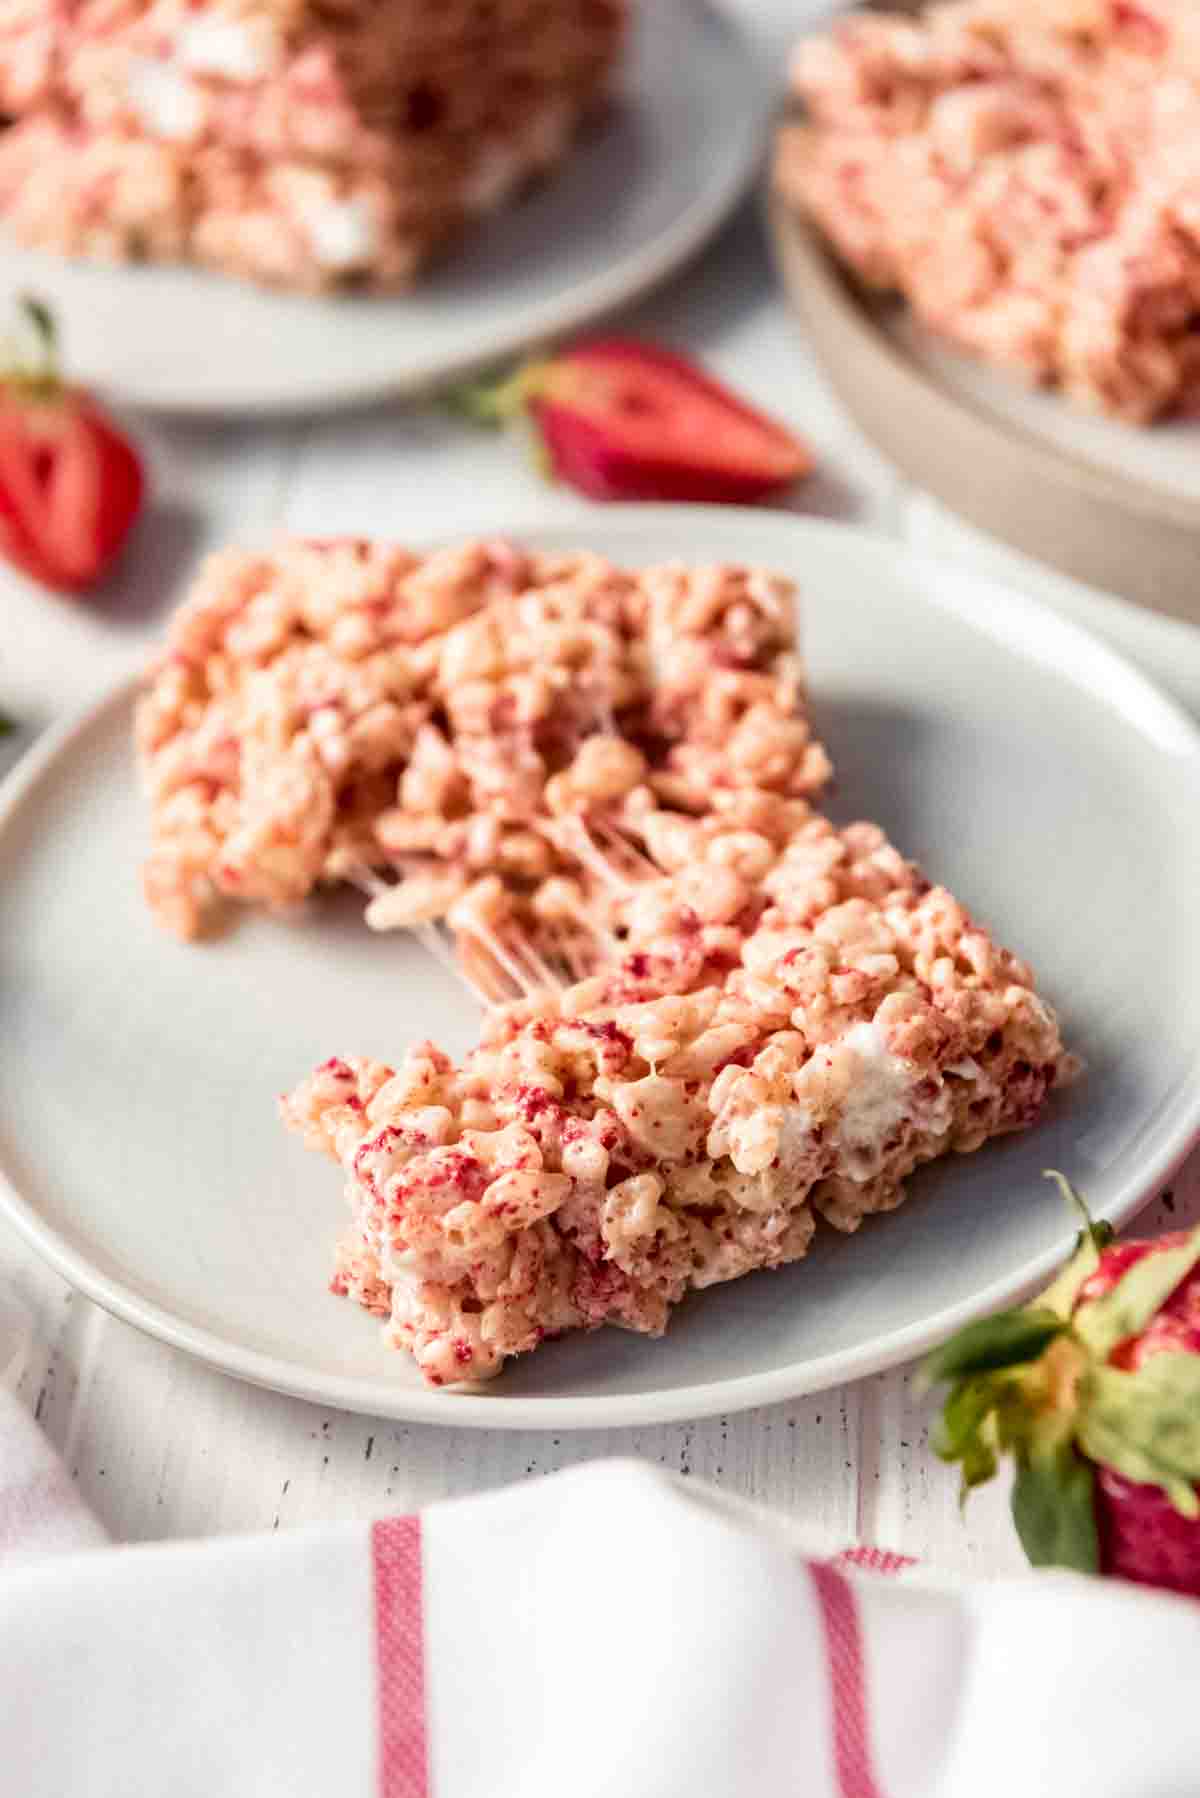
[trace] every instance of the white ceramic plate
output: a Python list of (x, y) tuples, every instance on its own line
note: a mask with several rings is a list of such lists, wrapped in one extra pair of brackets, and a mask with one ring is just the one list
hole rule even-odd
[(316, 298), (273, 293), (199, 270), (74, 264), (5, 246), (0, 261), (5, 288), (35, 290), (55, 307), (73, 375), (123, 401), (152, 408), (195, 413), (291, 413), (369, 402), (417, 391), (578, 327), (651, 288), (701, 247), (747, 189), (761, 156), (770, 84), (734, 23), (706, 0), (657, 0), (636, 9), (637, 27), (619, 97), (609, 117), (584, 137), (570, 161), (543, 189), (491, 220), (411, 293), (396, 297)]
[(1196, 565), (1200, 531), (1200, 425), (1181, 422), (1145, 430), (1081, 414), (1054, 393), (1027, 391), (1018, 380), (947, 349), (895, 302), (866, 299), (835, 266), (813, 228), (776, 197), (770, 208), (770, 236), (787, 290), (805, 324), (807, 339), (834, 388), (866, 435), (914, 483), (974, 525), (1075, 580), (1194, 623), (1200, 618)]
[(0, 1174), (3, 1211), (66, 1277), (115, 1313), (237, 1375), (338, 1407), (464, 1425), (564, 1428), (671, 1420), (791, 1398), (908, 1359), (963, 1320), (1032, 1286), (1067, 1249), (1072, 1226), (1040, 1170), (1063, 1167), (1108, 1218), (1126, 1220), (1184, 1156), (1200, 1123), (1200, 831), (1200, 738), (1184, 716), (1133, 670), (1074, 627), (1014, 593), (849, 530), (777, 514), (694, 508), (604, 508), (581, 513), (577, 524), (515, 533), (543, 548), (582, 543), (630, 563), (676, 556), (764, 561), (799, 578), (815, 714), (840, 770), (835, 816), (872, 816), (1034, 963), (1089, 1071), (1037, 1131), (921, 1173), (906, 1206), (847, 1240), (827, 1230), (808, 1261), (689, 1299), (661, 1343), (611, 1330), (547, 1345), (479, 1395), (425, 1390), (405, 1358), (382, 1347), (377, 1322), (325, 1289), (343, 1206), (335, 1169), (305, 1152), (274, 1120), (274, 1095), (332, 1052), (395, 1057), (411, 1036), (433, 1034), (455, 1052), (473, 1035), (474, 1009), (412, 943), (369, 937), (353, 894), (316, 904), (302, 926), (253, 915), (210, 946), (181, 947), (156, 931), (136, 890), (146, 825), (130, 762), (128, 690), (42, 745), (12, 776), (0, 805)]

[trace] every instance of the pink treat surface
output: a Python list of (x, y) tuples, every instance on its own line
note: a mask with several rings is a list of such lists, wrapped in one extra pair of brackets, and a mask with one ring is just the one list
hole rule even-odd
[(552, 1335), (612, 1323), (657, 1336), (685, 1292), (800, 1259), (822, 1223), (846, 1232), (902, 1201), (907, 1176), (922, 1163), (1034, 1123), (1051, 1091), (1075, 1071), (1052, 1014), (1034, 992), (1029, 970), (980, 930), (946, 891), (931, 887), (869, 824), (839, 830), (815, 813), (787, 834), (765, 876), (724, 881), (723, 832), (714, 826), (688, 871), (650, 883), (624, 929), (620, 959), (561, 994), (544, 993), (487, 1014), (479, 1047), (458, 1066), (431, 1044), (418, 1044), (396, 1068), (352, 1059), (328, 1061), (282, 1104), (287, 1124), (340, 1165), (351, 1215), (333, 1286), (383, 1316), (389, 1341), (409, 1351), (432, 1384), (487, 1378)]
[(265, 553), (228, 551), (211, 560), (173, 622), (138, 711), (137, 738), (153, 824), (145, 892), (161, 921), (182, 936), (196, 935), (222, 899), (294, 905), (322, 883), (383, 873), (397, 883), (371, 907), (377, 928), (420, 926), (448, 915), (463, 930), (554, 935), (585, 909), (601, 929), (645, 866), (686, 852), (692, 815), (716, 810), (749, 833), (743, 854), (764, 863), (770, 847), (754, 834), (761, 816), (777, 832), (828, 779), (829, 762), (801, 712), (791, 584), (763, 571), (733, 567), (622, 569), (595, 555), (534, 555), (506, 542), (474, 542), (419, 556), (400, 545), (288, 541)]
[(402, 288), (443, 244), (564, 160), (580, 125), (606, 96), (624, 29), (624, 0), (498, 0), (489, 6), (397, 0), (325, 7), (294, 0), (9, 0), (0, 10), (0, 110), (13, 122), (0, 138), (0, 219), (24, 241), (68, 254), (133, 259), (189, 258), (250, 279), (312, 291), (342, 285)]
[(1076, 403), (1139, 423), (1196, 409), (1200, 343), (1200, 15), (1189, 0), (1150, 0), (1136, 7), (1111, 0), (952, 0), (919, 19), (859, 15), (798, 46), (792, 84), (807, 117), (782, 133), (775, 166), (778, 190), (814, 218), (842, 260), (869, 286), (901, 293), (926, 325), (960, 346), (1036, 383), (1057, 386)]

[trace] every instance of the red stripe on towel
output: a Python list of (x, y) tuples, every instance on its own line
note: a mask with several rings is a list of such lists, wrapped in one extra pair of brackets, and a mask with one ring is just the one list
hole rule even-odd
[(831, 1564), (836, 1568), (848, 1567), (881, 1575), (894, 1575), (916, 1564), (914, 1557), (866, 1546), (857, 1546), (845, 1550), (833, 1557)]
[(419, 1517), (402, 1517), (374, 1523), (372, 1530), (379, 1749), (378, 1798), (429, 1798), (425, 1698), (421, 1531)]
[(829, 1671), (835, 1768), (839, 1798), (884, 1798), (872, 1765), (864, 1657), (855, 1595), (849, 1581), (827, 1564), (811, 1563), (809, 1569), (818, 1600), (825, 1637)]

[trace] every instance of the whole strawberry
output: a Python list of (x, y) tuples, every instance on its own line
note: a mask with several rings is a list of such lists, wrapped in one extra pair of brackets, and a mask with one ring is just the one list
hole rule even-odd
[(0, 372), (0, 555), (46, 586), (79, 592), (97, 581), (115, 560), (141, 508), (145, 485), (142, 465), (135, 449), (89, 395), (65, 383), (59, 375), (53, 321), (45, 307), (27, 299), (22, 306), (33, 344), (31, 352), (16, 354)]
[(991, 1478), (1003, 1453), (1016, 1461), (1011, 1510), (1030, 1563), (1102, 1572), (1200, 1598), (1200, 1228), (1154, 1240), (1114, 1243), (1109, 1226), (1092, 1224), (1083, 1203), (1061, 1176), (1055, 1176), (1085, 1221), (1076, 1252), (1062, 1274), (1035, 1303), (969, 1325), (926, 1360), (925, 1380), (951, 1384), (933, 1445), (942, 1458), (961, 1465), (965, 1491)]

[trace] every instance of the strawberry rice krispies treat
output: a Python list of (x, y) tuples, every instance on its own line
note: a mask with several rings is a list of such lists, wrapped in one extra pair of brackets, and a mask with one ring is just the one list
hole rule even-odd
[[(905, 1179), (919, 1164), (1034, 1123), (1050, 1092), (1073, 1074), (1053, 1015), (1034, 991), (1030, 970), (973, 923), (948, 893), (930, 884), (868, 824), (839, 830), (797, 801), (777, 801), (775, 843), (765, 815), (757, 831), (704, 819), (679, 870), (645, 885), (627, 916), (620, 958), (563, 993), (544, 992), (486, 1015), (480, 1045), (458, 1066), (429, 1042), (415, 1047), (399, 1067), (332, 1058), (282, 1103), (286, 1123), (342, 1167), (352, 1220), (332, 1285), (386, 1319), (386, 1333), (435, 1385), (494, 1376), (507, 1359), (565, 1331), (614, 1323), (656, 1336), (685, 1292), (801, 1258), (821, 1220), (845, 1232), (903, 1200)], [(751, 835), (770, 848), (765, 869), (747, 854)]]
[(792, 83), (807, 117), (782, 133), (776, 163), (776, 188), (815, 220), (841, 259), (867, 285), (903, 295), (922, 322), (963, 348), (1088, 406), (1137, 423), (1196, 409), (1200, 362), (1200, 13), (1191, 0), (1052, 0), (952, 0), (915, 19), (859, 12), (797, 48)]
[[(65, 253), (131, 258), (187, 257), (256, 280), (310, 290), (346, 285), (391, 288), (404, 286), (443, 243), (564, 160), (582, 121), (606, 98), (624, 34), (626, 0), (443, 0), (350, 0), (335, 7), (296, 0), (0, 0), (0, 110), (13, 122), (0, 139), (0, 215), (22, 240)], [(171, 223), (147, 233), (139, 222), (171, 194)]]
[(23, 242), (70, 257), (160, 261), (188, 260), (265, 283), (311, 292), (346, 283), (396, 288), (410, 282), (436, 247), (458, 230), (462, 218), (444, 204), (445, 160), (440, 152), (406, 154), (402, 165), (326, 164), (295, 159), (260, 158), (216, 144), (187, 150), (128, 131), (93, 131), (74, 119), (56, 114), (32, 117), (0, 138), (0, 220)]
[(551, 935), (576, 899), (598, 928), (636, 879), (658, 871), (661, 839), (693, 814), (808, 797), (824, 786), (830, 765), (801, 712), (791, 584), (761, 571), (730, 567), (623, 570), (593, 554), (537, 555), (506, 542), (475, 542), (420, 556), (393, 544), (287, 541), (268, 553), (229, 551), (211, 559), (174, 621), (137, 712), (137, 744), (153, 822), (144, 889), (159, 920), (184, 938), (198, 933), (217, 896), (283, 907), (303, 900), (318, 884), (355, 878), (377, 892), (367, 917), (376, 928), (421, 926), (442, 918), (476, 939), (490, 927)]

